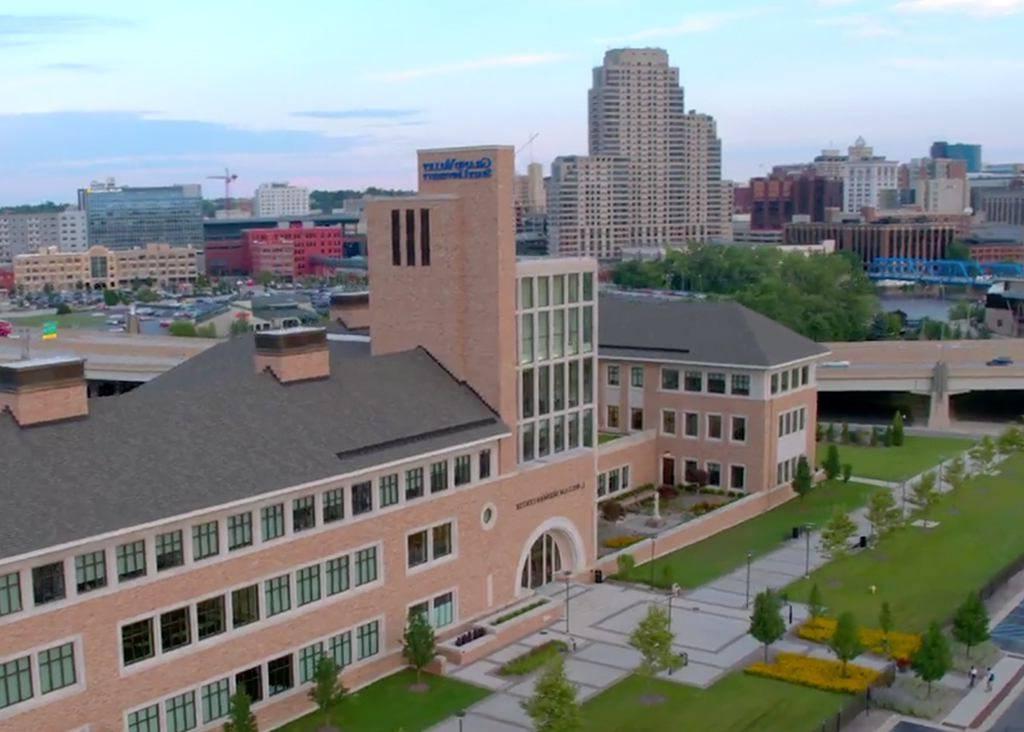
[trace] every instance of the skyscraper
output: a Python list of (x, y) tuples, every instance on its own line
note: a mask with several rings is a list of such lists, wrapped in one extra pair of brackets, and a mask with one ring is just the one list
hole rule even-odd
[(853, 146), (848, 148), (848, 159), (842, 163), (844, 206), (844, 212), (853, 214), (860, 213), (862, 208), (884, 208), (881, 204), (884, 192), (898, 190), (898, 163), (875, 155), (872, 147), (868, 146), (863, 137), (859, 137)]
[(549, 252), (566, 256), (592, 256), (602, 259), (617, 258), (630, 243), (629, 161), (624, 157), (591, 155), (587, 156), (559, 156), (552, 164), (548, 190)]
[(944, 158), (965, 161), (967, 173), (982, 173), (982, 146), (978, 144), (958, 143), (949, 143), (945, 141), (938, 141), (933, 143), (930, 149), (930, 157), (935, 160)]
[(89, 243), (117, 250), (144, 246), (151, 243), (164, 243), (174, 246), (201, 246), (203, 242), (201, 187), (197, 184), (154, 187), (118, 187), (112, 178), (104, 182), (93, 182), (89, 188), (78, 191), (79, 208), (85, 211)]

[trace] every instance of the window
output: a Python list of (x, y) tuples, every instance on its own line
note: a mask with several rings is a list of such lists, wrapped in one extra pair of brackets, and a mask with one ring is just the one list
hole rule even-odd
[(325, 524), (341, 520), (345, 518), (345, 509), (343, 489), (338, 488), (323, 492), (323, 520)]
[(785, 371), (781, 373), (781, 391), (785, 392), (789, 390), (789, 372)]
[(559, 363), (552, 366), (553, 376), (553, 407), (554, 411), (560, 411), (565, 409), (565, 363)]
[(592, 272), (586, 272), (582, 274), (583, 282), (583, 301), (593, 301), (593, 289), (594, 276)]
[(329, 644), (329, 650), (330, 654), (340, 669), (352, 663), (352, 638), (350, 630), (330, 637)]
[(293, 667), (293, 656), (289, 654), (268, 662), (267, 672), (269, 696), (274, 696), (290, 689), (294, 686)]
[(22, 611), (22, 604), (20, 584), (20, 574), (17, 572), (0, 575), (0, 617), (17, 612)]
[(230, 680), (225, 678), (205, 685), (201, 689), (201, 694), (203, 710), (203, 723), (207, 724), (227, 716), (229, 712), (230, 698)]
[(716, 462), (708, 462), (706, 465), (708, 476), (708, 485), (714, 487), (721, 487), (721, 465)]
[(29, 655), (0, 664), (0, 710), (31, 698), (33, 694), (31, 677), (30, 660)]
[(580, 401), (579, 396), (579, 361), (573, 361), (568, 363), (568, 380), (567, 397), (568, 407), (572, 408), (578, 406)]
[(226, 630), (226, 612), (224, 595), (212, 598), (196, 603), (197, 627), (197, 637), (199, 641), (218, 635)]
[(252, 516), (251, 512), (248, 512), (228, 517), (228, 545), (229, 551), (252, 545), (253, 540), (252, 533)]
[(472, 474), (471, 455), (463, 455), (455, 457), (454, 468), (454, 482), (455, 486), (460, 486), (471, 482)]
[(620, 474), (617, 469), (609, 472), (608, 475), (608, 493), (616, 493), (621, 487), (619, 482)]
[(549, 279), (545, 276), (536, 278), (537, 292), (537, 301), (538, 307), (547, 307), (549, 304)]
[(258, 585), (251, 585), (232, 591), (232, 628), (238, 628), (260, 620)]
[(195, 728), (197, 723), (194, 692), (190, 691), (168, 699), (165, 703), (165, 710), (168, 728), (168, 732), (186, 732)]
[(192, 526), (193, 551), (193, 560), (197, 561), (219, 554), (219, 544), (218, 521), (212, 521), (198, 525)]
[(439, 559), (452, 553), (452, 523), (446, 523), (432, 528), (432, 558), (435, 560)]
[(265, 598), (267, 613), (267, 617), (271, 617), (289, 610), (291, 606), (290, 583), (290, 578), (288, 574), (265, 581)]
[(721, 415), (707, 415), (707, 439), (717, 440), (722, 438), (722, 419)]
[(701, 371), (686, 370), (684, 377), (684, 390), (688, 392), (703, 392), (703, 375)]
[(731, 419), (731, 440), (738, 442), (746, 442), (746, 417), (734, 416)]
[(38, 659), (40, 682), (40, 692), (44, 694), (76, 684), (76, 677), (74, 655), (74, 647), (71, 642), (63, 645), (43, 651), (38, 654)]
[(771, 385), (770, 389), (772, 394), (778, 393), (779, 389), (779, 374), (771, 374)]
[(568, 416), (568, 440), (567, 445), (569, 449), (573, 449), (579, 446), (579, 413), (573, 413)]
[(244, 691), (253, 703), (262, 700), (263, 694), (261, 666), (257, 666), (236, 674), (236, 689)]
[(538, 414), (543, 415), (547, 414), (550, 410), (550, 366), (541, 366), (538, 370)]
[(582, 400), (584, 404), (591, 404), (593, 401), (593, 383), (594, 359), (584, 359), (582, 362), (583, 377), (582, 392)]
[(801, 369), (801, 380), (803, 385), (809, 384), (809, 367), (804, 365)]
[(597, 490), (599, 498), (603, 496), (607, 493), (607, 473), (600, 473), (598, 476), (598, 488)]
[(619, 429), (619, 407), (615, 405), (608, 405), (607, 410), (607, 427), (613, 429)]
[(556, 275), (552, 277), (553, 287), (553, 305), (563, 305), (565, 302), (565, 279), (564, 275)]
[(406, 471), (405, 478), (405, 484), (406, 500), (412, 500), (424, 496), (424, 472), (423, 468), (415, 468)]
[(668, 409), (663, 409), (661, 413), (662, 421), (661, 429), (663, 434), (668, 435), (675, 436), (676, 432), (676, 411)]
[(630, 370), (631, 386), (635, 388), (642, 388), (644, 385), (644, 371), (643, 367), (633, 366)]
[(323, 647), (322, 643), (316, 643), (299, 650), (299, 661), (300, 683), (312, 682), (315, 678), (316, 668), (323, 653)]
[(392, 209), (391, 214), (391, 236), (392, 262), (393, 266), (401, 266), (400, 230), (400, 211), (396, 209)]
[(360, 660), (377, 655), (379, 648), (379, 621), (373, 621), (358, 627), (357, 631), (358, 659)]
[(741, 395), (746, 396), (750, 394), (750, 376), (745, 374), (733, 374), (731, 377), (731, 393), (734, 395)]
[(416, 262), (415, 239), (415, 210), (408, 208), (405, 212), (406, 236), (406, 266), (415, 266)]
[(566, 275), (568, 286), (568, 303), (575, 303), (579, 301), (579, 277), (575, 272), (570, 274)]
[(64, 599), (65, 595), (64, 567), (62, 561), (38, 567), (32, 569), (34, 602), (37, 606)]
[(734, 490), (745, 490), (745, 466), (733, 465), (730, 468), (730, 483), (729, 487)]
[(373, 511), (373, 502), (372, 481), (364, 481), (351, 486), (351, 492), (352, 512), (353, 516), (364, 514)]
[(582, 353), (590, 353), (593, 349), (593, 306), (584, 306), (582, 309)]
[(298, 532), (310, 529), (316, 527), (316, 521), (315, 500), (314, 496), (306, 496), (293, 500), (293, 532)]
[(722, 394), (726, 393), (726, 379), (724, 373), (716, 372), (710, 372), (707, 376), (707, 389), (709, 393)]
[(441, 492), (448, 488), (447, 461), (440, 461), (431, 464), (430, 469), (430, 485), (431, 493)]
[(164, 653), (190, 644), (191, 640), (189, 612), (189, 607), (184, 607), (161, 614), (160, 618), (161, 640), (161, 648)]
[(491, 452), (488, 448), (484, 450), (480, 451), (478, 460), (479, 474), (479, 479), (482, 480), (489, 478), (491, 471)]
[(606, 368), (606, 378), (608, 386), (619, 386), (620, 382), (620, 371), (618, 365), (608, 365)]
[(533, 291), (533, 279), (528, 277), (520, 279), (520, 309), (525, 310), (534, 308)]
[(105, 568), (105, 554), (102, 550), (77, 556), (75, 560), (77, 594), (83, 594), (95, 589), (105, 587), (107, 583)]
[(587, 409), (583, 411), (581, 420), (582, 420), (583, 429), (582, 442), (585, 447), (593, 447), (594, 443), (594, 426), (593, 421), (594, 417), (592, 409)]
[(791, 372), (791, 382), (792, 388), (796, 389), (801, 386), (800, 377), (801, 372), (799, 368), (794, 368)]
[(333, 595), (345, 591), (350, 587), (349, 556), (343, 556), (326, 561), (326, 567), (327, 589), (327, 595)]
[(410, 568), (426, 563), (429, 559), (428, 554), (428, 533), (426, 529), (409, 535), (407, 538), (407, 566)]
[(534, 459), (534, 425), (531, 423), (523, 426), (521, 430), (522, 442), (522, 461), (528, 461)]
[(151, 618), (124, 625), (121, 630), (122, 640), (122, 652), (123, 662), (125, 666), (150, 658), (154, 655), (153, 630), (153, 622)]
[(381, 476), (378, 481), (379, 499), (379, 504), (381, 508), (396, 504), (399, 502), (398, 478), (398, 473)]
[(536, 328), (536, 354), (537, 360), (547, 360), (549, 355), (549, 313), (545, 311), (537, 313)]
[(433, 599), (433, 610), (432, 623), (435, 628), (442, 628), (451, 624), (454, 620), (454, 597), (452, 592), (448, 592)]
[(356, 570), (356, 585), (361, 586), (377, 579), (377, 550), (375, 546), (356, 552), (355, 558)]
[(633, 407), (630, 411), (631, 423), (631, 430), (644, 430), (644, 417), (642, 408)]
[(566, 353), (573, 356), (579, 352), (579, 316), (578, 308), (566, 309), (566, 318), (568, 326), (568, 337), (566, 347)]
[(550, 345), (552, 358), (558, 358), (562, 356), (565, 351), (565, 314), (563, 310), (557, 310), (552, 312), (552, 316), (551, 321), (552, 325), (552, 329)]
[(621, 468), (621, 486), (623, 490), (629, 489), (629, 475), (630, 467), (627, 465)]
[(662, 390), (679, 391), (679, 373), (678, 369), (661, 368), (661, 386)]
[(421, 264), (424, 266), (430, 266), (430, 209), (420, 209), (420, 244)]
[(520, 349), (520, 363), (525, 364), (533, 363), (534, 357), (534, 320), (532, 314), (524, 314), (521, 316)]
[(263, 541), (270, 541), (283, 536), (285, 532), (284, 512), (284, 508), (283, 504), (276, 504), (261, 508), (261, 517), (262, 537)]
[(155, 704), (143, 709), (133, 712), (128, 715), (128, 732), (160, 732), (160, 719), (159, 706)]
[(184, 565), (183, 540), (183, 534), (180, 530), (160, 534), (156, 535), (156, 558), (157, 572)]
[(296, 575), (297, 597), (297, 605), (302, 606), (310, 603), (319, 600), (321, 596), (321, 569), (319, 563), (308, 567), (299, 569)]
[(523, 369), (521, 378), (522, 417), (527, 418), (534, 416), (534, 369)]

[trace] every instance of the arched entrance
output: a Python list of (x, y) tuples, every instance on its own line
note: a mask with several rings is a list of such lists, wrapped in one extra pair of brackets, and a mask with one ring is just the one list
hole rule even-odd
[(585, 562), (582, 538), (574, 525), (566, 518), (550, 518), (536, 529), (525, 544), (518, 567), (517, 580), (517, 594), (523, 594), (558, 579), (560, 573), (566, 570), (577, 572), (581, 570)]
[(520, 580), (521, 589), (535, 589), (554, 580), (559, 572), (563, 569), (560, 549), (552, 533), (545, 533), (536, 540), (531, 547), (526, 561), (522, 568)]

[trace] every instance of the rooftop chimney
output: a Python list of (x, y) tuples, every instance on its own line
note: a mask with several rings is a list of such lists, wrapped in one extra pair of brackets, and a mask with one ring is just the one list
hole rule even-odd
[(327, 347), (326, 332), (323, 328), (300, 327), (296, 328), (262, 331), (255, 334), (255, 367), (258, 372), (268, 370), (283, 384), (301, 381), (327, 378), (330, 373), (330, 361)]
[(84, 374), (84, 360), (70, 357), (51, 357), (18, 361), (0, 364), (0, 412), (8, 410), (21, 427), (54, 422), (88, 415), (86, 380)]

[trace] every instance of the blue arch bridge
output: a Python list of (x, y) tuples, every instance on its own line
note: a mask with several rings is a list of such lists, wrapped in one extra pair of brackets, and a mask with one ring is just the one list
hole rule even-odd
[(886, 280), (930, 284), (989, 286), (996, 279), (1002, 277), (1024, 277), (1024, 265), (1017, 263), (1002, 263), (980, 264), (972, 261), (956, 260), (931, 260), (897, 257), (893, 258), (875, 258), (868, 266), (868, 277), (873, 280)]

